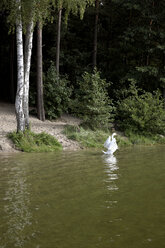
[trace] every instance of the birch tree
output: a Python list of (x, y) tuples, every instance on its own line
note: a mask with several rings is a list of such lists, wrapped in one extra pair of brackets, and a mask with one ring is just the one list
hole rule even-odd
[[(35, 4), (35, 0), (4, 0), (4, 4), (9, 11), (8, 21), (10, 24), (10, 29), (13, 30), (15, 29), (16, 33), (17, 58), (17, 90), (16, 95), (15, 106), (17, 125), (17, 131), (23, 132), (26, 128), (29, 129), (29, 80), (31, 60), (32, 48), (33, 30), (34, 24)], [(25, 45), (24, 47), (23, 35), (23, 31), (25, 34)]]
[[(46, 19), (48, 16), (48, 12), (49, 6), (51, 1), (49, 0), (35, 1), (37, 0), (3, 0), (6, 7), (9, 11), (9, 16), (8, 20), (11, 25), (11, 29), (16, 26), (16, 33), (17, 55), (17, 88), (15, 105), (17, 125), (17, 131), (23, 132), (27, 129), (29, 129), (29, 81), (31, 61), (32, 51), (33, 32), (34, 26), (36, 21), (39, 16), (43, 19)], [(24, 42), (23, 41), (23, 30), (25, 34), (25, 46), (23, 46)]]
[(21, 131), (23, 132), (25, 127), (24, 118), (23, 100), (24, 96), (24, 65), (23, 46), (23, 34), (22, 27), (21, 8), (21, 0), (16, 0), (17, 9), (16, 28), (16, 35), (17, 53), (17, 89), (15, 105), (16, 114), (17, 124), (17, 131)]
[(33, 18), (33, 14), (31, 11), (31, 16), (30, 21), (27, 26), (26, 34), (25, 39), (25, 51), (24, 68), (24, 99), (23, 106), (24, 110), (25, 124), (25, 128), (28, 129), (29, 129), (29, 82), (30, 72), (31, 60), (32, 50), (33, 32), (34, 23)]
[[(23, 57), (23, 37), (21, 40), (22, 51), (22, 55), (23, 65), (22, 65), (24, 73), (23, 84), (23, 92), (22, 109), (23, 109), (22, 122), (23, 125), (21, 129), (20, 128), (18, 125), (18, 123), (19, 121), (17, 117), (17, 131), (24, 131), (25, 129), (29, 129), (29, 82), (30, 70), (31, 62), (32, 48), (33, 32), (34, 20), (33, 22), (34, 15), (33, 6), (34, 2), (32, 0), (29, 5), (25, 8), (28, 14), (30, 10), (30, 18), (28, 19), (26, 19), (26, 15), (24, 15), (26, 22), (25, 20), (26, 28), (25, 42), (24, 51), (24, 60)], [(20, 109), (19, 104), (16, 100), (16, 109)], [(17, 89), (21, 88), (20, 87), (20, 84), (18, 80), (17, 82)], [(19, 7), (21, 10), (21, 0), (17, 0), (15, 1), (19, 1), (20, 5)], [(17, 54), (17, 60), (19, 59), (18, 56), (18, 51)], [(19, 73), (19, 67), (18, 70), (18, 75)], [(20, 14), (20, 19), (21, 17), (21, 12)], [(16, 97), (17, 99), (17, 94)]]
[[(29, 80), (31, 61), (32, 49), (33, 31), (35, 23), (42, 20), (42, 25), (45, 19), (49, 19), (51, 15), (51, 7), (53, 6), (57, 8), (62, 11), (62, 7), (59, 8), (59, 6), (63, 6), (65, 8), (66, 18), (70, 12), (75, 14), (80, 13), (80, 17), (82, 18), (87, 4), (90, 4), (94, 2), (94, 0), (47, 0), (3, 0), (9, 11), (9, 21), (12, 27), (16, 26), (16, 33), (17, 55), (17, 91), (16, 96), (15, 105), (17, 124), (17, 131), (23, 132), (27, 129), (29, 129)], [(23, 35), (23, 30), (25, 33), (25, 46), (24, 48)], [(59, 51), (57, 55), (59, 57), (60, 49), (60, 38), (58, 47)], [(59, 58), (57, 63), (59, 68)], [(61, 17), (60, 15), (59, 21), (61, 21)], [(60, 32), (58, 36), (60, 37)]]

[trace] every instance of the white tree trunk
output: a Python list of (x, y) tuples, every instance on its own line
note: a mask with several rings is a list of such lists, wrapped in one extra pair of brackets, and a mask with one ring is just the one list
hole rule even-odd
[(25, 40), (25, 51), (24, 68), (24, 88), (24, 100), (23, 105), (25, 120), (25, 128), (29, 129), (30, 128), (29, 125), (29, 78), (30, 74), (31, 58), (32, 50), (33, 32), (33, 25), (34, 27), (33, 18), (29, 23), (27, 27), (26, 35)]
[[(23, 104), (24, 88), (24, 68), (23, 49), (23, 42), (22, 25), (21, 14), (22, 13), (18, 14), (16, 22), (16, 35), (17, 53), (17, 89), (15, 105), (16, 114), (17, 124), (17, 132), (20, 131), (22, 131), (23, 132), (25, 127), (24, 120)], [(19, 12), (21, 8), (21, 0), (16, 0), (16, 3), (18, 4)]]

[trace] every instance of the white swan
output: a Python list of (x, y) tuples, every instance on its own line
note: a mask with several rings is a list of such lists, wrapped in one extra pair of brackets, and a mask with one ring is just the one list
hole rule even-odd
[(117, 146), (116, 140), (114, 136), (118, 135), (115, 133), (113, 133), (111, 137), (110, 135), (106, 141), (105, 140), (104, 147), (108, 149), (107, 150), (106, 153), (104, 150), (103, 153), (106, 154), (113, 155), (113, 154), (118, 148), (118, 144)]

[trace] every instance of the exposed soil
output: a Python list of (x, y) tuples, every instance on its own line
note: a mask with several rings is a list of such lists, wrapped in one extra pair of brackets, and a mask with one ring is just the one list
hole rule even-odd
[[(36, 117), (30, 116), (31, 130), (34, 132), (38, 133), (43, 132), (43, 131), (52, 135), (62, 144), (63, 148), (63, 150), (75, 150), (80, 149), (80, 145), (77, 142), (67, 139), (67, 137), (62, 133), (64, 128), (66, 124), (73, 125), (79, 125), (81, 121), (77, 118), (73, 117), (69, 115), (63, 115), (63, 116), (55, 121), (51, 121), (47, 120), (43, 122), (37, 119)], [(7, 137), (7, 134), (12, 131), (16, 131), (16, 124), (15, 109), (13, 104), (4, 103), (0, 103), (0, 152), (17, 152), (17, 151), (12, 143)]]

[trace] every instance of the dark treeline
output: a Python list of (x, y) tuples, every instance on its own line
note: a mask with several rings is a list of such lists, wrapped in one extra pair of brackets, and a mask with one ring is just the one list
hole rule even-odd
[[(78, 15), (70, 14), (66, 24), (65, 11), (63, 8), (61, 25), (60, 44), (59, 77), (64, 87), (72, 89), (72, 93), (67, 91), (65, 94), (74, 99), (84, 72), (93, 73), (94, 66), (100, 73), (100, 77), (109, 82), (108, 92), (110, 99), (116, 102), (122, 99), (122, 94), (129, 86), (132, 83), (136, 84), (139, 89), (153, 93), (158, 88), (165, 99), (165, 25), (164, 21), (165, 13), (165, 4), (164, 0), (157, 1), (153, 0), (140, 1), (136, 0), (95, 0), (95, 6), (91, 6), (86, 9), (83, 19), (81, 20)], [(0, 75), (1, 79), (0, 94), (1, 100), (7, 100), (13, 103), (16, 90), (16, 58), (15, 35), (8, 34), (9, 28), (6, 21), (7, 17), (6, 12), (1, 12), (0, 17), (0, 28), (1, 32), (0, 47)], [(50, 76), (52, 65), (56, 65), (57, 43), (57, 31), (58, 11), (54, 15), (55, 19), (53, 23), (46, 22), (43, 28), (43, 66), (45, 91), (50, 88), (47, 80)], [(37, 40), (37, 34), (35, 29), (33, 44), (33, 49), (30, 88), (30, 105), (36, 105), (36, 76), (37, 50), (36, 46)], [(45, 101), (50, 97), (50, 93), (45, 93)], [(57, 115), (52, 113), (52, 117)]]
[[(97, 69), (102, 72), (102, 77), (113, 83), (112, 89), (120, 89), (126, 86), (130, 78), (134, 79), (138, 85), (146, 90), (152, 91), (159, 88), (163, 91), (164, 86), (165, 40), (165, 25), (163, 19), (165, 15), (164, 1), (155, 1), (151, 0), (145, 1), (127, 1), (113, 1), (107, 0), (100, 4), (99, 8), (97, 58)], [(93, 67), (93, 45), (95, 22), (95, 8), (89, 7), (86, 12), (82, 21), (78, 17), (70, 16), (67, 26), (62, 25), (60, 64), (60, 72), (63, 74), (68, 74), (71, 81), (74, 82), (76, 77), (81, 75), (85, 70), (90, 71)], [(56, 49), (56, 24), (50, 24), (44, 27), (44, 55), (46, 66), (50, 60), (55, 61)]]

